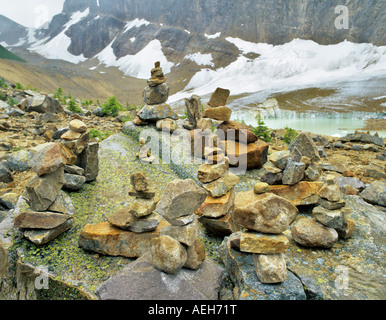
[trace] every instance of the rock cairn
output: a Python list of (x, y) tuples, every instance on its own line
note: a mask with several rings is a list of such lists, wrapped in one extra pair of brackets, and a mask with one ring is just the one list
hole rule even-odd
[(72, 191), (81, 189), (86, 181), (95, 180), (98, 174), (98, 143), (89, 143), (89, 134), (87, 128), (82, 121), (74, 120), (69, 123), (69, 129), (63, 133), (59, 142), (46, 143), (32, 149), (34, 155), (30, 162), (32, 168), (35, 174), (28, 182), (23, 196), (27, 205), (20, 204), (14, 223), (14, 227), (23, 230), (25, 238), (38, 245), (42, 245), (47, 243), (71, 228), (73, 224), (74, 208), (70, 198), (63, 190)]
[(155, 191), (149, 188), (147, 179), (142, 172), (132, 173), (130, 178), (132, 187), (129, 191), (129, 196), (134, 197), (134, 202), (129, 206), (119, 210), (108, 217), (108, 222), (112, 225), (121, 229), (137, 233), (151, 232), (157, 229), (160, 222), (160, 216), (154, 211), (159, 200), (159, 198), (155, 195)]
[(205, 251), (204, 246), (198, 237), (198, 223), (194, 213), (205, 199), (206, 195), (205, 191), (196, 184), (192, 179), (184, 180), (177, 179), (171, 182), (167, 185), (161, 198), (156, 207), (156, 211), (166, 220), (171, 224), (160, 231), (160, 235), (152, 239), (150, 245), (150, 251), (153, 263), (156, 268), (166, 273), (175, 274), (183, 267), (194, 270), (199, 268), (202, 263), (205, 259)]
[(334, 176), (331, 175), (326, 177), (326, 182), (319, 191), (319, 206), (317, 206), (313, 209), (311, 218), (304, 218), (297, 221), (292, 227), (291, 232), (293, 237), (296, 242), (306, 247), (331, 248), (338, 239), (338, 238), (347, 239), (351, 237), (355, 229), (355, 221), (348, 218), (350, 211), (346, 206), (345, 202), (341, 198), (341, 191), (338, 185), (336, 184)]
[(138, 111), (137, 116), (133, 122), (136, 125), (145, 125), (156, 122), (156, 127), (166, 131), (166, 128), (174, 129), (176, 125), (175, 121), (178, 117), (167, 103), (170, 87), (166, 80), (159, 62), (155, 62), (155, 66), (151, 71), (151, 78), (147, 81), (148, 85), (143, 92), (143, 100), (145, 105), (142, 109)]
[(234, 187), (238, 184), (240, 180), (238, 176), (228, 171), (229, 167), (229, 163), (228, 158), (221, 153), (215, 155), (223, 160), (213, 164), (213, 149), (210, 153), (207, 149), (207, 157), (211, 160), (199, 167), (197, 177), (200, 182), (207, 193), (206, 199), (202, 204), (194, 213), (199, 217), (198, 219), (205, 227), (208, 230), (214, 234), (221, 236), (226, 236), (238, 230), (233, 220), (232, 216), (234, 208), (235, 194)]
[(245, 229), (241, 231), (232, 234), (229, 238), (231, 242), (231, 247), (245, 253), (253, 254), (256, 273), (257, 276), (262, 283), (280, 283), (285, 281), (287, 277), (287, 273), (285, 257), (285, 252), (289, 245), (289, 241), (283, 233), (295, 219), (298, 212), (297, 208), (289, 201), (279, 196), (269, 193), (264, 192), (264, 189), (255, 189), (238, 193), (236, 197), (235, 204), (234, 219), (237, 225)]
[(255, 168), (260, 168), (267, 162), (268, 148), (268, 144), (262, 141), (244, 124), (230, 120), (232, 110), (225, 106), (230, 93), (228, 89), (217, 88), (211, 97), (209, 103), (201, 105), (201, 100), (197, 95), (185, 100), (188, 117), (188, 122), (184, 123), (184, 127), (190, 130), (191, 137), (192, 153), (196, 156), (206, 158), (205, 148), (211, 148), (216, 147), (223, 150), (223, 153), (228, 157), (229, 165), (235, 167), (245, 168), (247, 170)]

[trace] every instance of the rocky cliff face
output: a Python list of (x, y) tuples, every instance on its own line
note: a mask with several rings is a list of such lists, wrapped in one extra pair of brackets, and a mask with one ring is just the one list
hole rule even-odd
[[(383, 0), (355, 0), (351, 1), (333, 0), (329, 1), (307, 0), (245, 0), (241, 1), (227, 0), (155, 0), (151, 1), (133, 0), (65, 0), (64, 13), (68, 14), (89, 8), (91, 13), (95, 14), (112, 16), (120, 20), (132, 20), (136, 18), (143, 18), (149, 21), (188, 30), (192, 32), (213, 34), (221, 31), (223, 36), (232, 36), (255, 42), (264, 42), (274, 44), (282, 44), (295, 38), (310, 39), (322, 44), (330, 44), (340, 42), (345, 39), (355, 42), (370, 42), (376, 45), (384, 45), (386, 41), (385, 25), (386, 17)], [(336, 30), (334, 22), (339, 15), (335, 13), (335, 8), (339, 5), (347, 5), (350, 20), (349, 29)]]

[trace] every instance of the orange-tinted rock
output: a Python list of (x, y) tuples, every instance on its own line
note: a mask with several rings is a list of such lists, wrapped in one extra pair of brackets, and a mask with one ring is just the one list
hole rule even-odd
[(317, 204), (319, 198), (318, 193), (323, 184), (322, 182), (312, 182), (302, 181), (297, 184), (291, 186), (287, 185), (274, 185), (270, 186), (271, 192), (288, 200), (295, 206), (304, 205)]
[(218, 106), (220, 107), (215, 107), (206, 109), (203, 114), (204, 118), (209, 118), (222, 121), (229, 121), (232, 113), (232, 111), (230, 108), (223, 106)]
[(205, 200), (202, 204), (200, 208), (195, 211), (197, 215), (210, 218), (218, 218), (223, 216), (227, 214), (231, 209), (234, 205), (235, 193), (234, 189), (233, 189), (223, 196), (218, 198), (214, 198), (208, 195)]
[(247, 125), (234, 121), (226, 121), (219, 125), (218, 128), (217, 133), (219, 136), (224, 135), (224, 139), (227, 140), (241, 141), (245, 143), (252, 143), (257, 141), (258, 137), (249, 129)]
[(224, 150), (229, 160), (230, 166), (245, 167), (248, 169), (261, 168), (267, 161), (268, 152), (269, 146), (266, 142), (259, 140), (253, 143), (250, 143), (246, 145), (233, 141), (228, 140), (219, 142), (220, 147)]
[(165, 221), (161, 221), (156, 230), (149, 232), (139, 234), (117, 228), (106, 222), (90, 225), (92, 224), (86, 224), (79, 238), (79, 245), (86, 250), (93, 251), (102, 254), (114, 256), (122, 256), (132, 258), (138, 258), (150, 249), (150, 241), (155, 237), (159, 236), (159, 231), (169, 225), (171, 224)]

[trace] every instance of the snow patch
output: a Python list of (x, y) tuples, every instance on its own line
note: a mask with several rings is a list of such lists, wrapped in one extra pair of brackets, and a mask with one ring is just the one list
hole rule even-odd
[(71, 44), (71, 40), (65, 33), (71, 26), (76, 24), (89, 15), (89, 8), (88, 8), (82, 12), (78, 11), (72, 15), (69, 22), (64, 25), (65, 29), (55, 37), (46, 43), (39, 41), (29, 48), (30, 51), (34, 51), (45, 57), (49, 59), (55, 59), (64, 60), (76, 64), (83, 61), (87, 60), (84, 55), (76, 56), (70, 53), (68, 49)]
[(208, 39), (215, 39), (221, 36), (221, 32), (218, 32), (212, 35), (209, 35), (205, 33), (205, 37)]
[(208, 66), (208, 65), (214, 67), (214, 63), (212, 61), (213, 59), (212, 54), (211, 54), (193, 53), (195, 54), (190, 54), (186, 56), (185, 55), (185, 59), (188, 59), (195, 62), (199, 65)]
[(126, 25), (124, 30), (123, 33), (125, 33), (131, 29), (135, 27), (138, 28), (142, 26), (142, 25), (146, 25), (144, 26), (151, 24), (150, 22), (144, 19), (139, 19), (137, 18), (133, 20), (128, 22)]

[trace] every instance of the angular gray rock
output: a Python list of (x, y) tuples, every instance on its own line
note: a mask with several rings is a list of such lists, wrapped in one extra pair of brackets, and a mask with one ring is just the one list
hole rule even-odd
[(7, 166), (10, 170), (14, 171), (23, 172), (28, 170), (32, 168), (31, 167), (30, 162), (33, 156), (33, 153), (27, 150), (20, 150), (11, 154), (7, 157)]
[(296, 162), (291, 159), (287, 161), (287, 164), (285, 170), (284, 169), (283, 174), (282, 183), (285, 185), (293, 185), (301, 181), (304, 177), (306, 166), (304, 163), (300, 162)]
[(193, 126), (193, 129), (196, 128), (198, 120), (200, 120), (202, 117), (201, 99), (198, 95), (194, 95), (189, 99), (185, 99), (185, 104), (188, 116), (188, 120), (191, 125)]
[(126, 268), (118, 272), (97, 288), (96, 293), (101, 300), (201, 300), (218, 300), (218, 297), (221, 285), (224, 270), (213, 262), (207, 259), (203, 262), (198, 270), (188, 270), (184, 268), (177, 273), (172, 275), (164, 273), (155, 268), (152, 262), (151, 255), (147, 252), (135, 261), (130, 263)]
[(84, 150), (79, 154), (78, 159), (76, 165), (80, 167), (84, 170), (84, 175), (86, 179), (86, 182), (94, 181), (97, 177), (99, 172), (99, 154), (98, 156), (99, 148), (99, 143), (95, 142), (90, 142)]
[(193, 214), (195, 210), (197, 210), (206, 199), (206, 192), (195, 183), (193, 179), (188, 179), (184, 180), (176, 179), (168, 184), (165, 189), (163, 195), (158, 203), (156, 207), (156, 211), (160, 214), (167, 220), (174, 219), (186, 216)]
[(168, 83), (164, 83), (156, 86), (148, 86), (144, 89), (143, 94), (143, 100), (146, 104), (151, 105), (163, 104), (164, 103), (168, 100), (170, 87)]
[(65, 182), (64, 169), (60, 168), (55, 172), (48, 174), (44, 176), (40, 177), (36, 175), (27, 183), (26, 188), (26, 199), (32, 209), (36, 211), (46, 211), (52, 204), (56, 199), (60, 192)]
[(293, 140), (292, 141), (288, 147), (288, 150), (292, 152), (295, 148), (297, 148), (301, 154), (303, 156), (304, 156), (308, 157), (311, 161), (312, 162), (320, 161), (319, 152), (316, 145), (312, 139), (307, 133), (303, 132), (302, 132)]
[(174, 112), (170, 106), (171, 105), (165, 104), (157, 104), (153, 105), (145, 105), (138, 113), (139, 118), (146, 121), (152, 122), (156, 122), (159, 120), (165, 119), (169, 118), (173, 120), (177, 120), (179, 118), (178, 117)]
[(376, 181), (372, 183), (361, 192), (360, 195), (364, 200), (372, 204), (374, 204), (386, 207), (386, 185), (384, 182), (380, 181)]
[(78, 191), (82, 189), (84, 184), (86, 183), (86, 178), (83, 176), (75, 175), (66, 173), (65, 175), (64, 173), (65, 180), (65, 184), (64, 182), (63, 188), (70, 191)]

